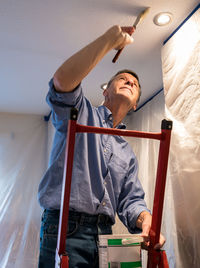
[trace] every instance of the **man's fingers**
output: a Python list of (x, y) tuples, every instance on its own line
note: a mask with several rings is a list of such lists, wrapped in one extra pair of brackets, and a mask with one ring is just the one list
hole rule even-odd
[(159, 243), (155, 245), (154, 249), (157, 249), (155, 250), (162, 248), (165, 243), (166, 239), (165, 238), (162, 234), (160, 234), (160, 238)]
[(131, 35), (134, 31), (134, 27), (130, 26), (125, 27), (121, 27), (118, 25), (116, 25), (112, 27), (105, 33), (106, 38), (110, 39), (113, 44), (113, 48), (117, 50), (121, 49), (127, 45), (133, 43), (133, 39)]
[(133, 26), (122, 26), (121, 28), (123, 32), (125, 32), (129, 34), (130, 35), (132, 35), (135, 29)]
[(124, 41), (121, 45), (120, 43), (120, 46), (116, 47), (115, 50), (119, 50), (123, 48), (125, 47), (123, 46), (127, 46), (125, 45), (130, 44), (134, 42), (134, 41), (133, 37), (132, 37), (126, 33), (124, 34), (125, 36), (124, 37)]
[(149, 249), (150, 242), (142, 242), (141, 244), (141, 248), (147, 250)]
[[(148, 234), (148, 229), (149, 228), (145, 227), (141, 235), (144, 239), (144, 242), (141, 243), (141, 248), (144, 249), (148, 250), (150, 245), (150, 236)], [(158, 250), (162, 248), (166, 241), (165, 237), (161, 234), (160, 235), (159, 243), (157, 243), (154, 247), (155, 250)]]
[(131, 36), (135, 29), (135, 28), (131, 26), (126, 26), (128, 27), (121, 27), (122, 33), (123, 31), (124, 39), (124, 43), (127, 44), (133, 43), (134, 40), (132, 36)]
[(134, 43), (132, 42), (134, 41), (133, 37), (126, 33), (125, 34), (125, 40), (126, 44)]

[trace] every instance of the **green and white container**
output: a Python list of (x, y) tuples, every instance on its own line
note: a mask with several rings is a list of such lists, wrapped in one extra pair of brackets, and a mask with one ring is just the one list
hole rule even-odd
[(136, 235), (130, 235), (124, 234), (126, 235), (99, 235), (99, 268), (136, 268), (134, 267), (140, 268), (142, 267), (141, 260), (141, 243), (143, 240), (142, 236)]

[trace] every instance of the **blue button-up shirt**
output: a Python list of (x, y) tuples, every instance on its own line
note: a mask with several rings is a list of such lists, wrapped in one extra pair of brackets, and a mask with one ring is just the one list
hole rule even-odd
[[(90, 133), (76, 133), (76, 139), (74, 161), (71, 187), (70, 202), (70, 210), (92, 214), (104, 214), (109, 215), (114, 223), (116, 211), (121, 220), (127, 227), (131, 233), (138, 231), (135, 225), (138, 216), (142, 211), (147, 210), (144, 198), (144, 192), (138, 178), (138, 164), (132, 149), (124, 138), (120, 136), (107, 135)], [(97, 108), (92, 106), (90, 102), (83, 96), (81, 85), (78, 86), (74, 91), (66, 93), (60, 93), (56, 92), (51, 79), (50, 84), (50, 89), (47, 96), (47, 101), (52, 110), (52, 121), (56, 130), (50, 160), (49, 167), (39, 186), (39, 201), (42, 207), (50, 209), (60, 209), (62, 184), (67, 128), (71, 107), (75, 107), (79, 110), (77, 123), (85, 125), (113, 128), (112, 115), (109, 109), (102, 105)], [(117, 128), (125, 128), (125, 124), (119, 124)]]

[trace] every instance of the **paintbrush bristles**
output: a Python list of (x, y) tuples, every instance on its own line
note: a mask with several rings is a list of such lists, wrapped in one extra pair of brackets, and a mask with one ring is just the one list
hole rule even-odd
[(150, 7), (147, 8), (140, 13), (137, 17), (133, 25), (134, 28), (135, 26), (135, 29), (137, 25), (142, 21), (149, 11), (150, 9)]

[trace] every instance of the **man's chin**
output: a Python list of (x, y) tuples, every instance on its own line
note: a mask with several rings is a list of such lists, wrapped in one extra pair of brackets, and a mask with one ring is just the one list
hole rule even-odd
[(120, 88), (120, 92), (125, 93), (126, 95), (126, 93), (130, 95), (131, 97), (133, 95), (131, 90), (127, 88), (123, 87), (125, 88)]
[(127, 91), (123, 91), (125, 92), (120, 92), (119, 95), (122, 100), (126, 100), (127, 102), (132, 103), (133, 99), (133, 97), (131, 93)]

